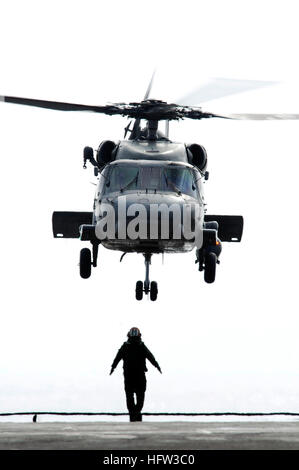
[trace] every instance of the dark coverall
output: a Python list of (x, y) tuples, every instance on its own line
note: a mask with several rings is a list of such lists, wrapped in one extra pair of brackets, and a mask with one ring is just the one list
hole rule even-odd
[[(120, 348), (112, 364), (111, 373), (117, 366), (121, 359), (123, 359), (124, 382), (127, 406), (131, 420), (141, 420), (141, 411), (143, 407), (146, 387), (146, 379), (145, 372), (147, 371), (146, 362), (146, 358), (161, 372), (160, 367), (153, 355), (141, 340), (142, 339), (134, 337), (136, 338), (129, 338)], [(136, 405), (134, 401), (134, 392), (136, 395)]]

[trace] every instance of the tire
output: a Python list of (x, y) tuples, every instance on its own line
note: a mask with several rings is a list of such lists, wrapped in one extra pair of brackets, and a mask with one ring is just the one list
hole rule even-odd
[(158, 293), (158, 289), (157, 282), (153, 281), (152, 280), (150, 287), (150, 298), (152, 301), (156, 301)]
[(141, 281), (137, 281), (136, 284), (136, 291), (135, 289), (136, 300), (138, 300), (138, 301), (142, 300), (143, 296), (143, 282)]
[(217, 257), (215, 253), (211, 252), (208, 252), (205, 258), (205, 264), (204, 279), (206, 283), (213, 283), (215, 280), (216, 275), (216, 271)]
[(80, 252), (80, 276), (85, 279), (89, 278), (91, 274), (91, 264), (92, 266), (91, 259), (91, 253), (90, 249), (86, 248), (83, 248)]

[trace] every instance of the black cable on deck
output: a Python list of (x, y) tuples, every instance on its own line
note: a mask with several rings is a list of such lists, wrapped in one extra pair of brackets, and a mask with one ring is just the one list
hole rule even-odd
[[(248, 416), (246, 417), (255, 416), (299, 416), (299, 413), (293, 412), (205, 412), (143, 412), (142, 415), (145, 416)], [(31, 415), (37, 416), (44, 415), (72, 416), (128, 416), (130, 413), (122, 412), (67, 412), (45, 411), (32, 411), (28, 412), (12, 412), (0, 413), (0, 417), (10, 416)]]

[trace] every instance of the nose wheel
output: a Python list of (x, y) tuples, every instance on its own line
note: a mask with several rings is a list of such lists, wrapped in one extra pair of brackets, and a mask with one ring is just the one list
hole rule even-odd
[(158, 293), (158, 285), (156, 281), (151, 281), (150, 283), (149, 276), (149, 267), (151, 263), (151, 258), (152, 254), (148, 253), (146, 253), (145, 255), (144, 253), (146, 272), (145, 277), (145, 281), (143, 282), (140, 280), (136, 282), (136, 291), (135, 289), (136, 300), (140, 301), (143, 297), (143, 292), (146, 295), (150, 294), (150, 297), (151, 301), (156, 301)]

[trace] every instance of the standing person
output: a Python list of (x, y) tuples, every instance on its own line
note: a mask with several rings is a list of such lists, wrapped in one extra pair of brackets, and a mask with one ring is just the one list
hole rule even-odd
[[(141, 340), (141, 334), (139, 328), (134, 327), (129, 330), (127, 335), (128, 339), (120, 348), (112, 364), (110, 376), (122, 358), (123, 360), (124, 382), (127, 406), (130, 417), (130, 421), (142, 421), (141, 411), (143, 407), (146, 387), (146, 379), (145, 372), (147, 371), (146, 362), (146, 358), (150, 361), (152, 365), (162, 372), (158, 363), (155, 359), (153, 355)], [(134, 399), (134, 394), (136, 394), (136, 405)]]

